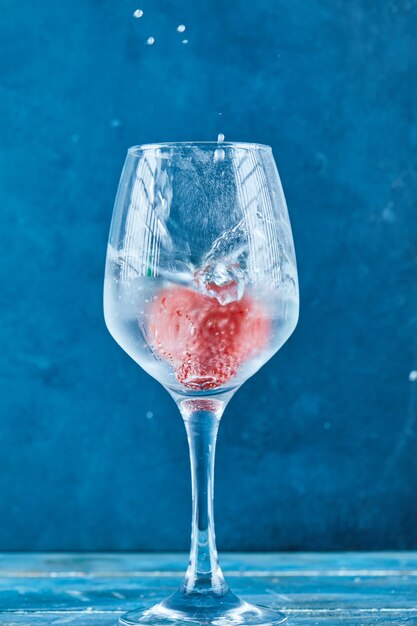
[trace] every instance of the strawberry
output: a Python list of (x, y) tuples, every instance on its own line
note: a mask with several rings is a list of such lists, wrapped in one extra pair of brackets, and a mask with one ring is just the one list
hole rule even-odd
[(150, 308), (149, 315), (150, 322), (149, 329), (154, 349), (173, 367), (178, 380), (186, 387), (198, 390), (210, 390), (223, 385), (236, 375), (240, 366), (266, 345), (269, 335), (270, 325), (262, 308), (248, 295), (244, 295), (241, 300), (222, 305), (217, 299), (183, 287), (176, 286), (160, 291)]

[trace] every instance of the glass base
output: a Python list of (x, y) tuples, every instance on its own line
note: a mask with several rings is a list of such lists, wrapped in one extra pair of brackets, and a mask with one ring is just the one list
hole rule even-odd
[(285, 622), (287, 618), (283, 613), (267, 607), (254, 605), (240, 599), (229, 590), (223, 596), (203, 594), (187, 594), (179, 590), (168, 598), (155, 606), (144, 610), (138, 609), (123, 615), (119, 620), (119, 626), (133, 626), (139, 624), (151, 626), (178, 626), (183, 623), (189, 626), (263, 626), (281, 624)]

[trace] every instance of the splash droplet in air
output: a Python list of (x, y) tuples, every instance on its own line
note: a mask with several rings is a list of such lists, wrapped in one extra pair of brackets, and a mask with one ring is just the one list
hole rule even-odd
[(143, 15), (143, 10), (139, 9), (138, 9), (134, 11), (133, 16), (138, 19), (142, 17)]
[(184, 39), (183, 41), (182, 39), (182, 44), (184, 44), (184, 45), (188, 44), (188, 39)]
[(182, 33), (186, 30), (186, 26), (184, 24), (180, 24), (177, 28), (177, 32)]
[(148, 46), (149, 45), (153, 45), (155, 42), (154, 36), (153, 38), (152, 36), (148, 38), (146, 42)]
[(409, 380), (410, 382), (414, 382), (417, 381), (417, 372), (416, 370), (412, 370), (409, 374)]
[(217, 142), (219, 143), (223, 143), (225, 138), (224, 134), (220, 133), (219, 133), (217, 138)]

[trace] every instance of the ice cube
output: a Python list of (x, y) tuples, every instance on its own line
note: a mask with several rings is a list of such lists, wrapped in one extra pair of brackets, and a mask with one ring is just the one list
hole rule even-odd
[(200, 292), (215, 298), (222, 304), (227, 304), (242, 298), (247, 280), (247, 259), (249, 250), (247, 232), (245, 220), (243, 218), (239, 223), (221, 233), (213, 242), (210, 249), (204, 256), (199, 268), (194, 273), (194, 285)]
[(209, 263), (194, 273), (194, 284), (199, 292), (217, 299), (220, 304), (224, 305), (241, 299), (243, 295), (245, 287), (245, 277), (241, 267), (237, 264), (227, 264), (223, 261)]

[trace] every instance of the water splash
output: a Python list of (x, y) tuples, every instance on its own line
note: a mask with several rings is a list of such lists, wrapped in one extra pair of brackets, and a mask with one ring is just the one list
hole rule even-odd
[(147, 42), (146, 40), (147, 45), (153, 45), (155, 42), (155, 38), (151, 36), (147, 39)]
[(177, 28), (177, 32), (181, 33), (185, 32), (186, 28), (187, 27), (183, 24), (180, 24)]
[(222, 233), (213, 243), (210, 249), (206, 254), (200, 268), (194, 272), (194, 283), (199, 292), (216, 298), (223, 305), (241, 299), (244, 293), (247, 276), (247, 261), (248, 247), (246, 225), (244, 218), (238, 224)]
[(183, 41), (182, 39), (182, 44), (184, 44), (184, 45), (188, 44), (188, 39), (184, 39)]
[(194, 275), (194, 284), (199, 292), (216, 298), (220, 304), (224, 305), (233, 302), (238, 301), (243, 297), (245, 286), (245, 278), (244, 271), (236, 264), (232, 265), (221, 261), (215, 261), (206, 264), (203, 268), (196, 271)]
[(225, 156), (225, 152), (223, 149), (217, 148), (214, 153), (213, 158), (213, 159), (215, 163), (224, 161)]
[(134, 11), (133, 16), (134, 17), (137, 19), (141, 18), (142, 17), (144, 13), (143, 10), (139, 9), (138, 9)]
[[(213, 159), (215, 163), (223, 161), (225, 157), (225, 151), (221, 148), (217, 148), (214, 153)], [(223, 133), (219, 133), (217, 138), (217, 142), (219, 146), (220, 145), (224, 142), (224, 138), (225, 138)]]

